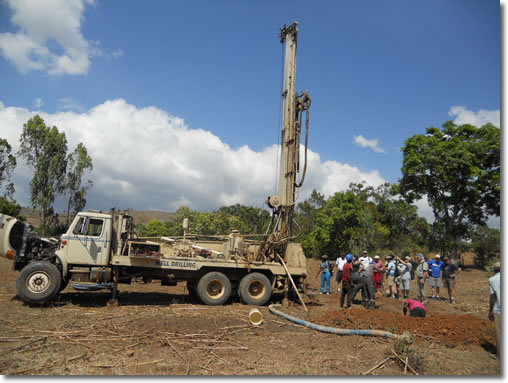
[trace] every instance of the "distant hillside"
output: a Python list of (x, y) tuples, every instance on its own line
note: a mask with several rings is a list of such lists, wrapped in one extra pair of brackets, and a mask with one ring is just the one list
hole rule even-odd
[[(134, 221), (136, 224), (140, 223), (145, 224), (151, 220), (158, 220), (164, 222), (168, 221), (175, 216), (175, 212), (155, 211), (137, 211), (132, 210), (124, 212), (134, 217)], [(40, 217), (37, 211), (35, 211), (30, 208), (22, 208), (20, 215), (27, 217), (27, 222), (31, 223), (34, 227), (39, 227), (41, 223)], [(59, 212), (59, 221), (63, 223), (65, 221), (67, 214), (66, 212)], [(104, 211), (105, 214), (109, 212)]]

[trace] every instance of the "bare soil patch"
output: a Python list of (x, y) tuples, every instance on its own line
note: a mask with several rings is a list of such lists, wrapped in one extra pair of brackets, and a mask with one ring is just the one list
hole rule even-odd
[[(224, 306), (216, 307), (204, 306), (187, 294), (184, 283), (168, 288), (155, 283), (120, 285), (119, 306), (107, 306), (108, 292), (76, 292), (70, 284), (56, 299), (44, 306), (25, 305), (17, 295), (11, 261), (1, 258), (0, 266), (0, 373), (6, 375), (118, 375), (122, 374), (147, 375), (360, 375), (397, 350), (408, 349), (398, 341), (378, 337), (340, 336), (323, 333), (294, 324), (270, 313), (267, 306), (259, 308), (265, 319), (260, 326), (252, 326), (247, 319), (250, 307), (233, 298)], [(305, 299), (309, 312), (295, 301), (281, 311), (318, 324), (340, 328), (377, 329), (401, 334), (409, 331), (413, 336), (413, 343), (408, 346), (421, 363), (419, 371), (424, 375), (500, 375), (500, 362), (494, 357), (495, 333), (493, 325), (487, 318), (488, 297), (487, 272), (468, 268), (457, 277), (456, 306), (444, 300), (428, 302), (428, 318), (409, 318), (402, 314), (402, 300), (379, 297), (376, 310), (367, 310), (356, 304), (349, 310), (340, 310), (334, 280), (331, 295), (319, 295), (319, 279), (314, 277), (318, 267), (317, 261), (309, 260), (309, 289)], [(404, 365), (391, 359), (372, 375), (404, 375)], [(278, 296), (270, 303), (278, 303)]]

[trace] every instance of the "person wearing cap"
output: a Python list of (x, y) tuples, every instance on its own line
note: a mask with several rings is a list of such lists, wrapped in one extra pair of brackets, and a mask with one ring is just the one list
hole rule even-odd
[(406, 256), (403, 260), (398, 257), (397, 258), (401, 264), (402, 269), (401, 274), (401, 287), (403, 298), (407, 299), (409, 298), (409, 294), (411, 281), (411, 273), (412, 265), (410, 261), (412, 259), (408, 256)]
[(347, 253), (346, 258), (347, 263), (343, 266), (342, 289), (340, 299), (340, 307), (343, 308), (344, 306), (344, 301), (347, 296), (346, 304), (346, 308), (350, 308), (352, 304), (353, 292), (352, 268), (353, 255)]
[(428, 303), (425, 299), (426, 296), (425, 291), (425, 283), (428, 276), (429, 266), (425, 259), (424, 255), (420, 253), (417, 256), (419, 263), (416, 269), (417, 285), (418, 300), (423, 303)]
[(500, 357), (501, 339), (501, 319), (500, 317), (501, 313), (500, 309), (501, 301), (500, 269), (500, 263), (498, 262), (494, 264), (494, 269), (495, 275), (489, 278), (488, 282), (490, 291), (489, 308), (488, 319), (495, 322), (496, 334), (496, 356), (499, 360)]
[(446, 256), (443, 260), (445, 266), (443, 270), (442, 280), (443, 284), (443, 287), (447, 288), (448, 292), (449, 300), (451, 304), (455, 304), (455, 299), (453, 295), (453, 290), (455, 286), (455, 277), (462, 271), (460, 267), (454, 262), (449, 260)]
[(440, 299), (439, 292), (441, 285), (441, 272), (444, 268), (444, 263), (439, 259), (441, 258), (439, 254), (436, 254), (433, 260), (428, 260), (429, 270), (430, 275), (428, 279), (429, 284), (432, 289), (432, 299)]
[(320, 268), (316, 275), (316, 279), (320, 272), (321, 274), (321, 281), (320, 294), (324, 294), (324, 287), (326, 283), (326, 294), (329, 295), (330, 293), (330, 278), (331, 274), (330, 272), (331, 264), (328, 260), (328, 256), (326, 255), (322, 255), (321, 257)]

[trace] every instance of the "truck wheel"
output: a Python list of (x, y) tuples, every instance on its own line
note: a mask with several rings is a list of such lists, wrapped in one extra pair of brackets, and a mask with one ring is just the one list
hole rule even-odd
[(197, 285), (196, 291), (199, 298), (205, 305), (222, 305), (228, 300), (231, 294), (231, 284), (228, 278), (223, 273), (217, 272), (209, 272), (202, 277)]
[(46, 262), (32, 262), (22, 269), (19, 274), (16, 281), (16, 286), (18, 293), (23, 300), (28, 303), (43, 303), (49, 300), (57, 294), (60, 290), (62, 277), (57, 267), (53, 264)]
[(247, 274), (240, 282), (239, 287), (239, 294), (242, 300), (246, 303), (250, 305), (264, 305), (269, 299), (272, 293), (271, 284), (268, 278), (264, 275), (260, 273), (255, 272)]

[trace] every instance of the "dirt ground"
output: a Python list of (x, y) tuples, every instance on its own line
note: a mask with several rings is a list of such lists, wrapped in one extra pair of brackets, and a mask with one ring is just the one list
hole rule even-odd
[[(204, 306), (186, 294), (185, 283), (169, 288), (156, 283), (120, 285), (119, 306), (107, 306), (109, 292), (76, 292), (71, 284), (53, 301), (43, 306), (25, 305), (17, 295), (11, 261), (1, 258), (0, 266), (0, 373), (4, 375), (315, 375), (360, 375), (385, 360), (371, 375), (404, 375), (406, 357), (409, 364), (406, 374), (437, 375), (500, 375), (500, 362), (495, 357), (495, 328), (487, 318), (489, 295), (486, 272), (468, 267), (457, 277), (456, 306), (444, 301), (429, 301), (427, 318), (408, 318), (402, 314), (402, 300), (378, 297), (376, 310), (365, 310), (357, 300), (352, 309), (340, 309), (334, 280), (331, 295), (319, 295), (319, 279), (314, 277), (318, 268), (318, 261), (308, 260), (309, 288), (305, 297), (308, 313), (295, 301), (279, 310), (314, 323), (337, 328), (382, 330), (398, 334), (410, 332), (412, 343), (380, 337), (328, 334), (295, 324), (271, 313), (267, 306), (260, 307), (264, 320), (260, 326), (249, 324), (248, 314), (253, 307), (241, 304), (233, 297), (227, 305), (218, 307)], [(415, 285), (410, 295), (415, 296)], [(270, 303), (279, 303), (276, 298)]]

